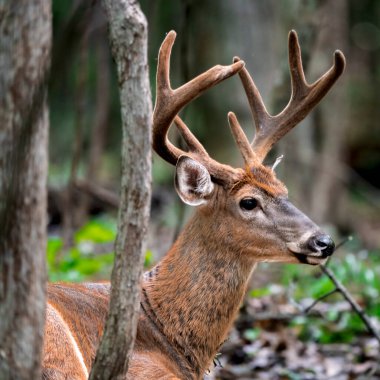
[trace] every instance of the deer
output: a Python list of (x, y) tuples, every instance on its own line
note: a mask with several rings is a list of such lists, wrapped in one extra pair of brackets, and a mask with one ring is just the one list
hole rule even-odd
[[(157, 69), (156, 99), (153, 115), (153, 148), (162, 159), (175, 166), (175, 188), (182, 201), (195, 208), (194, 213), (173, 245), (161, 261), (143, 276), (141, 284), (141, 306), (134, 348), (130, 361), (127, 379), (197, 380), (202, 379), (231, 328), (244, 297), (250, 277), (259, 262), (299, 263), (313, 265), (323, 264), (335, 249), (333, 239), (289, 201), (287, 188), (276, 176), (274, 168), (264, 164), (264, 160), (274, 144), (299, 123), (327, 93), (345, 69), (345, 57), (340, 51), (335, 51), (333, 66), (313, 84), (307, 84), (303, 70), (301, 52), (296, 32), (291, 30), (288, 37), (288, 50), (292, 92), (288, 105), (276, 117), (268, 113), (258, 90), (244, 63), (239, 57), (235, 57), (232, 64), (225, 66), (217, 65), (176, 89), (172, 89), (170, 81), (170, 56), (177, 33), (169, 31), (160, 48)], [(110, 283), (61, 284), (48, 284), (48, 297), (43, 358), (43, 379), (48, 380), (69, 379), (82, 380), (87, 379), (103, 330), (109, 303)], [(229, 126), (245, 165), (238, 169), (213, 159), (179, 116), (180, 110), (207, 90), (235, 74), (239, 76), (249, 103), (255, 126), (255, 136), (250, 143), (233, 112), (228, 113)], [(180, 149), (169, 141), (168, 132), (172, 125), (176, 126), (187, 145), (187, 150)]]

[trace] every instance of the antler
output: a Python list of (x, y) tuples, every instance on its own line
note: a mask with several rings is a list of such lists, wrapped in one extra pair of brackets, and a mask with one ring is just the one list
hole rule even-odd
[(233, 169), (211, 159), (201, 144), (177, 115), (183, 107), (208, 89), (212, 87), (235, 74), (244, 67), (244, 62), (240, 60), (231, 65), (225, 66), (217, 65), (176, 89), (172, 89), (170, 83), (170, 60), (171, 50), (177, 34), (171, 30), (167, 35), (160, 48), (158, 62), (156, 84), (156, 101), (153, 116), (153, 146), (156, 152), (164, 159), (170, 163), (175, 165), (180, 156), (187, 153), (176, 147), (169, 141), (167, 135), (170, 127), (174, 119), (177, 126), (185, 140), (192, 154), (196, 155), (209, 170), (211, 175), (217, 177), (227, 177), (223, 172)]
[[(247, 70), (244, 67), (239, 73), (243, 85), (250, 105), (255, 124), (256, 130), (255, 136), (251, 144), (251, 152), (246, 146), (244, 158), (247, 163), (254, 161), (262, 162), (274, 144), (279, 140), (296, 125), (305, 118), (314, 107), (327, 93), (344, 70), (345, 64), (345, 58), (341, 51), (334, 52), (334, 64), (327, 72), (311, 85), (306, 82), (302, 65), (301, 53), (296, 32), (293, 29), (289, 34), (288, 42), (289, 58), (289, 64), (291, 79), (292, 94), (289, 103), (282, 112), (275, 116), (270, 115), (267, 111), (260, 94), (253, 80)], [(235, 138), (242, 133), (241, 128), (234, 114), (230, 112), (229, 117), (229, 122)], [(235, 64), (241, 60), (235, 56), (234, 60)]]

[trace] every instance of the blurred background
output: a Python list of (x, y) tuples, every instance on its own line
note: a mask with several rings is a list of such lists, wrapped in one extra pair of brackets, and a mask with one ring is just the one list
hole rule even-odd
[[(286, 156), (276, 172), (288, 187), (292, 202), (332, 234), (337, 242), (349, 240), (337, 253), (330, 263), (340, 280), (345, 282), (378, 325), (380, 316), (379, 294), (380, 284), (380, 2), (376, 0), (237, 0), (233, 1), (189, 0), (140, 0), (149, 25), (149, 57), (153, 98), (155, 91), (155, 74), (158, 50), (166, 32), (173, 29), (178, 33), (171, 60), (171, 82), (175, 88), (216, 64), (230, 64), (234, 55), (242, 58), (255, 81), (270, 112), (275, 115), (286, 106), (290, 96), (290, 82), (287, 60), (287, 37), (289, 30), (295, 29), (299, 35), (306, 78), (311, 83), (331, 67), (335, 49), (342, 49), (347, 61), (346, 71), (314, 111), (274, 149), (267, 161), (271, 165), (280, 154)], [(112, 262), (113, 241), (115, 237), (120, 176), (121, 122), (116, 72), (109, 48), (105, 15), (98, 1), (73, 0), (69, 1), (53, 1), (53, 55), (49, 94), (51, 127), (50, 140), (49, 197), (49, 232), (48, 257), (50, 279), (75, 281), (108, 278)], [(274, 306), (307, 303), (333, 290), (333, 284), (314, 268), (264, 264), (254, 277), (241, 323), (236, 329), (236, 345), (225, 361), (236, 365), (254, 361), (245, 347), (264, 334), (266, 328), (251, 321), (245, 324), (251, 310), (269, 310)], [(229, 132), (226, 112), (235, 111), (249, 138), (253, 136), (254, 128), (246, 96), (237, 76), (211, 90), (188, 106), (181, 115), (214, 159), (237, 166), (242, 163)], [(173, 189), (173, 168), (154, 155), (153, 174), (153, 193), (149, 239), (145, 263), (147, 267), (153, 265), (169, 248), (191, 211), (180, 203)], [(280, 326), (298, 341), (312, 342), (365, 347), (371, 341), (359, 320), (343, 305), (338, 295), (318, 311), (324, 315), (323, 321), (308, 318), (282, 322), (273, 331)], [(357, 369), (359, 377), (332, 377), (325, 371), (342, 375), (332, 363), (324, 364), (322, 378), (378, 378), (375, 371), (368, 377), (368, 368)], [(364, 348), (349, 360), (343, 353), (338, 359), (357, 364), (372, 362), (373, 357), (364, 355)], [(278, 377), (297, 379), (317, 378), (304, 375), (300, 377)], [(183, 144), (174, 132), (171, 140)], [(241, 378), (226, 374), (216, 378)]]
[[(174, 29), (178, 34), (173, 53), (171, 70), (173, 85), (178, 86), (215, 64), (229, 64), (235, 54), (244, 59), (271, 113), (276, 114), (287, 104), (290, 94), (290, 83), (287, 61), (287, 33), (294, 28), (299, 34), (306, 77), (311, 83), (331, 66), (335, 49), (343, 50), (347, 60), (346, 71), (332, 90), (311, 115), (286, 137), (274, 151), (268, 163), (282, 153), (286, 157), (278, 169), (279, 177), (286, 181), (293, 201), (318, 222), (334, 225), (341, 234), (355, 233), (368, 248), (378, 248), (380, 244), (379, 226), (380, 193), (380, 3), (374, 0), (354, 1), (303, 1), (299, 0), (271, 1), (153, 1), (143, 0), (141, 5), (148, 19), (150, 30), (149, 50), (152, 90), (154, 95), (156, 60), (159, 47), (167, 31)], [(62, 190), (71, 182), (82, 181), (117, 192), (119, 184), (120, 148), (120, 119), (118, 90), (114, 67), (108, 44), (106, 19), (99, 3), (76, 0), (71, 2), (53, 2), (54, 20), (54, 48), (50, 90), (51, 135), (50, 152), (50, 183), (52, 190)], [(237, 113), (248, 135), (253, 136), (254, 127), (245, 95), (237, 76), (211, 90), (184, 110), (183, 117), (214, 158), (235, 165), (242, 164), (229, 132), (226, 114), (231, 110)], [(154, 185), (158, 193), (153, 206), (160, 206), (172, 190), (173, 168), (154, 157)], [(75, 210), (74, 227), (78, 227), (87, 216), (86, 210)], [(59, 215), (51, 214), (51, 224), (62, 222), (63, 207)]]

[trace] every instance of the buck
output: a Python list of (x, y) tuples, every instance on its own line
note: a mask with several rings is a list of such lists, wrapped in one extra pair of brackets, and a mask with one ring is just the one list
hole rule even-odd
[[(288, 200), (286, 187), (276, 176), (273, 169), (262, 163), (273, 145), (305, 117), (324, 96), (344, 70), (345, 60), (342, 52), (335, 52), (333, 66), (311, 86), (305, 80), (296, 32), (290, 31), (288, 42), (292, 94), (288, 106), (279, 114), (273, 117), (267, 112), (261, 97), (243, 62), (238, 57), (230, 66), (216, 66), (175, 90), (171, 88), (169, 76), (170, 56), (176, 33), (171, 31), (160, 47), (157, 74), (157, 92), (153, 120), (153, 143), (155, 151), (166, 161), (176, 166), (175, 187), (180, 197), (186, 204), (197, 207), (194, 214), (166, 256), (150, 271), (144, 274), (141, 289), (141, 308), (135, 345), (127, 378), (141, 380), (172, 379), (201, 379), (228, 333), (241, 304), (251, 273), (259, 262), (275, 262), (321, 264), (334, 252), (334, 244), (331, 238)], [(81, 284), (49, 284), (48, 289), (48, 301), (43, 366), (43, 379), (87, 379), (103, 329), (108, 307), (110, 285), (106, 283), (85, 283)], [(234, 113), (230, 112), (228, 118), (231, 131), (244, 160), (244, 168), (234, 168), (213, 160), (178, 115), (182, 108), (206, 90), (236, 73), (240, 76), (253, 116), (256, 132), (253, 141), (249, 142)], [(168, 131), (173, 121), (190, 149), (184, 152), (168, 140)]]

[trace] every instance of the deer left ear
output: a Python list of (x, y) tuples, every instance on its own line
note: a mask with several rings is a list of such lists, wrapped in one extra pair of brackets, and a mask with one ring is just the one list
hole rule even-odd
[(175, 184), (176, 190), (182, 201), (191, 206), (195, 206), (207, 203), (207, 200), (213, 191), (214, 187), (209, 173), (205, 166), (188, 156), (183, 155), (179, 157), (176, 167)]

